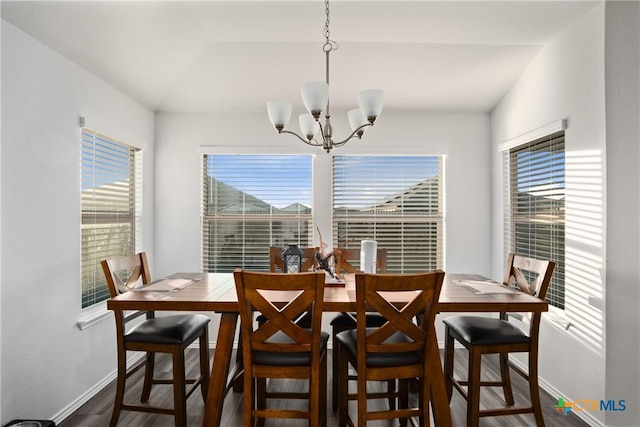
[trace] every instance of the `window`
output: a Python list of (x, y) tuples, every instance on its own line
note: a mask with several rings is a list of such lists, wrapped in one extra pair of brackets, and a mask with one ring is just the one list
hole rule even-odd
[(440, 156), (334, 156), (333, 161), (333, 240), (336, 245), (348, 242), (347, 247), (359, 248), (361, 239), (370, 238), (377, 240), (378, 247), (387, 248), (387, 272), (408, 273), (444, 269), (445, 262), (444, 257), (444, 158)]
[(109, 298), (109, 293), (100, 263), (102, 259), (135, 254), (139, 240), (138, 235), (141, 231), (141, 206), (142, 192), (141, 181), (142, 165), (141, 152), (137, 149), (90, 130), (82, 128), (81, 197), (82, 223), (81, 227), (82, 273), (82, 308), (86, 308)]
[(202, 207), (203, 272), (230, 272), (237, 267), (269, 271), (269, 246), (285, 246), (290, 243), (308, 247), (313, 241), (312, 212), (312, 155), (203, 155)]
[(565, 298), (565, 158), (564, 130), (504, 151), (506, 177), (505, 236), (505, 257), (511, 251), (528, 257), (553, 260), (556, 265), (547, 297), (548, 302), (554, 306), (564, 310)]

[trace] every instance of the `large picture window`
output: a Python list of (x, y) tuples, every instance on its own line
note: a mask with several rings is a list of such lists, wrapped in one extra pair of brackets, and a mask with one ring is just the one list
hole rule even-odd
[(135, 148), (85, 128), (82, 132), (81, 173), (81, 210), (82, 222), (81, 227), (82, 273), (82, 308), (86, 308), (110, 298), (100, 261), (109, 258), (135, 254), (141, 230), (142, 170), (142, 152)]
[(269, 271), (269, 246), (285, 246), (291, 243), (309, 247), (313, 241), (312, 212), (312, 155), (203, 155), (202, 208), (202, 227), (203, 251), (202, 260), (203, 272), (229, 272), (238, 267), (265, 271)]
[(547, 299), (551, 305), (563, 309), (565, 305), (565, 156), (564, 131), (555, 133), (507, 150), (504, 155), (506, 176), (505, 237), (505, 260), (507, 252), (513, 252), (525, 256), (540, 259), (548, 259), (557, 263), (547, 295)]
[(347, 244), (346, 248), (359, 248), (361, 239), (369, 238), (377, 240), (378, 246), (387, 249), (387, 271), (397, 273), (419, 272), (445, 268), (444, 251), (445, 234), (444, 225), (444, 158), (440, 156), (334, 156), (333, 161), (333, 239), (335, 244)]

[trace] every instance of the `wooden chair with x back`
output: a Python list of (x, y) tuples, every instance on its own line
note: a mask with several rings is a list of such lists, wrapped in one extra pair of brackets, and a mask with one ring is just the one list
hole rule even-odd
[[(437, 304), (445, 273), (437, 271), (428, 273), (408, 274), (374, 274), (356, 273), (357, 329), (341, 332), (337, 337), (340, 349), (339, 370), (339, 426), (354, 425), (349, 413), (348, 365), (357, 371), (357, 426), (365, 427), (369, 421), (399, 418), (404, 425), (408, 418), (419, 417), (421, 427), (429, 424), (430, 383), (429, 379), (428, 346), (438, 344), (433, 323), (437, 312)], [(385, 381), (392, 379), (401, 380), (402, 387), (399, 393), (394, 393), (399, 403), (387, 410), (369, 411), (368, 400), (376, 397), (387, 398), (385, 394), (374, 396), (367, 392), (367, 381)], [(378, 328), (368, 328), (365, 321), (366, 312), (372, 308), (389, 320)], [(419, 398), (416, 406), (409, 408), (408, 391), (409, 380), (419, 379)], [(394, 300), (392, 295), (403, 294), (407, 303), (400, 303), (401, 299)], [(419, 323), (413, 322), (416, 317), (420, 319)]]
[[(208, 325), (210, 318), (201, 314), (182, 314), (156, 317), (152, 311), (140, 311), (128, 314), (121, 310), (114, 310), (117, 338), (117, 379), (116, 396), (110, 426), (116, 427), (122, 410), (173, 415), (175, 420), (175, 426), (186, 426), (186, 399), (200, 386), (203, 399), (206, 400), (210, 376), (208, 354)], [(101, 262), (111, 297), (115, 297), (132, 289), (149, 284), (151, 280), (146, 254), (142, 252), (135, 255), (105, 260)], [(124, 402), (126, 379), (145, 366), (144, 381), (141, 398), (142, 405), (129, 404)], [(174, 393), (174, 402), (173, 409), (148, 405), (153, 384), (166, 384), (173, 385)], [(195, 379), (185, 379), (184, 351), (193, 342), (199, 339), (200, 375)], [(173, 363), (173, 379), (154, 379), (155, 353), (167, 353), (172, 355)], [(127, 370), (127, 351), (137, 351), (146, 352), (146, 358)], [(145, 320), (134, 325), (128, 322), (145, 315)], [(185, 384), (192, 384), (187, 391)]]
[[(537, 427), (544, 427), (544, 421), (540, 401), (538, 379), (538, 335), (542, 312), (535, 313), (501, 313), (499, 318), (471, 316), (458, 316), (445, 319), (445, 377), (448, 396), (450, 401), (454, 387), (467, 400), (467, 426), (478, 426), (480, 417), (534, 413)], [(516, 286), (520, 291), (545, 299), (555, 265), (552, 261), (535, 259), (509, 253), (506, 265), (503, 285), (508, 286)], [(510, 367), (528, 381), (531, 405), (524, 407), (515, 407), (509, 372)], [(480, 391), (482, 386), (502, 387), (507, 407), (480, 410)], [(468, 379), (464, 381), (454, 378), (454, 341), (461, 343), (469, 352)], [(501, 381), (481, 381), (481, 360), (483, 354), (499, 354), (499, 360), (501, 376)], [(528, 352), (528, 373), (509, 362), (508, 354), (515, 352)]]
[[(245, 427), (254, 426), (257, 420), (261, 425), (266, 418), (296, 418), (307, 419), (311, 427), (326, 425), (327, 350), (328, 334), (321, 331), (325, 276), (323, 272), (306, 272), (294, 274), (254, 272), (238, 269), (233, 272), (238, 298), (240, 315), (244, 374), (244, 410), (243, 423)], [(267, 393), (266, 380), (271, 378), (302, 379), (309, 381), (309, 393)], [(303, 410), (267, 407), (267, 397), (280, 399), (304, 398), (308, 400), (308, 410)], [(285, 300), (290, 301), (283, 306), (275, 306), (268, 297), (271, 292), (287, 292)], [(304, 312), (310, 313), (311, 323), (309, 330), (294, 321)], [(253, 317), (254, 312), (259, 312), (267, 320), (256, 326)]]

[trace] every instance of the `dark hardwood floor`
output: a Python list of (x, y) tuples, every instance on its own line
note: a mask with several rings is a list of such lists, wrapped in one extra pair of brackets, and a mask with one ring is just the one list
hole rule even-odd
[[(115, 386), (113, 382), (60, 424), (59, 427), (104, 427), (109, 425), (115, 392)], [(583, 427), (588, 425), (573, 414), (566, 416), (554, 409), (557, 400), (544, 392), (541, 397), (546, 427)], [(119, 426), (140, 427), (168, 427), (174, 425), (172, 416), (126, 412), (121, 413)], [(231, 392), (226, 396), (221, 426), (237, 427), (242, 425), (242, 394)], [(480, 427), (491, 427), (536, 426), (532, 414), (527, 415), (487, 418), (481, 419)], [(187, 407), (188, 419), (188, 426), (201, 426), (204, 407), (201, 395), (198, 391), (189, 398)], [(457, 426), (466, 426), (466, 403), (455, 391), (451, 404), (453, 424)], [(172, 403), (172, 388), (168, 386), (156, 386), (151, 393), (151, 403), (170, 407)], [(528, 392), (525, 381), (515, 373), (512, 377), (516, 404), (528, 401)], [(129, 379), (128, 384), (127, 398), (135, 401), (139, 400), (142, 384), (142, 372), (140, 371)], [(480, 405), (501, 405), (501, 390), (497, 389), (483, 389)], [(195, 375), (197, 371), (197, 351), (190, 348), (187, 352), (187, 375)], [(164, 372), (169, 379), (171, 366), (170, 358), (159, 355), (156, 364), (156, 372)], [(294, 427), (308, 425), (301, 420), (285, 420), (273, 422), (269, 420), (265, 425), (270, 426)], [(487, 378), (496, 376), (497, 366), (493, 358), (485, 356), (482, 366), (487, 368)], [(466, 356), (466, 350), (456, 350), (462, 353), (456, 356), (456, 372), (461, 376), (465, 375), (464, 361)], [(275, 386), (281, 388), (302, 388), (305, 384), (294, 381), (279, 381)], [(328, 427), (337, 427), (337, 417), (331, 411), (328, 416)], [(383, 422), (374, 425), (386, 426), (398, 425), (397, 420), (395, 423)], [(287, 401), (285, 405), (294, 405), (303, 403)], [(331, 378), (329, 378), (329, 393), (331, 393)], [(355, 403), (350, 413), (355, 413)], [(329, 411), (332, 399), (328, 399)]]

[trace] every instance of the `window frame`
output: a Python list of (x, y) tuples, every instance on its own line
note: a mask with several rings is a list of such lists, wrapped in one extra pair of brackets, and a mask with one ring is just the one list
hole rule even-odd
[[(255, 153), (235, 154), (211, 152), (203, 152), (201, 159), (201, 269), (206, 272), (229, 272), (238, 267), (264, 271), (269, 271), (269, 246), (284, 246), (288, 244), (297, 244), (301, 246), (312, 246), (314, 230), (313, 205), (313, 170), (314, 156), (310, 154), (289, 154)], [(266, 162), (292, 157), (303, 158), (308, 164), (308, 170), (304, 168), (304, 173), (310, 173), (308, 185), (309, 199), (309, 207), (300, 205), (298, 211), (289, 211), (270, 205), (268, 213), (249, 212), (243, 207), (241, 211), (224, 213), (221, 209), (215, 212), (215, 206), (209, 203), (209, 199), (215, 190), (211, 184), (219, 186), (210, 179), (209, 172), (210, 168), (209, 161), (215, 162), (215, 158), (225, 156), (239, 158), (245, 157), (247, 161), (260, 158)], [(242, 230), (250, 230), (245, 236), (251, 234), (250, 227), (268, 220), (269, 226), (269, 234), (266, 247), (261, 244), (255, 245), (245, 245), (246, 237), (242, 237), (239, 242), (231, 241), (228, 245), (233, 251), (237, 249), (241, 252), (234, 252), (234, 264), (226, 265), (220, 262), (224, 254), (221, 250), (225, 243), (220, 243), (219, 234), (215, 229), (212, 234), (211, 225), (228, 223), (230, 228), (234, 224), (242, 223)], [(289, 223), (289, 229), (298, 227), (297, 237), (285, 239), (278, 235), (278, 228), (285, 226)], [(228, 185), (233, 190), (244, 194), (242, 203), (246, 202), (252, 195)], [(212, 240), (218, 240), (217, 244), (211, 245)], [(241, 263), (235, 262), (240, 257)]]
[[(80, 171), (80, 221), (81, 235), (80, 242), (81, 258), (80, 262), (81, 308), (86, 319), (79, 322), (80, 328), (84, 328), (80, 323), (87, 325), (95, 323), (95, 315), (99, 316), (106, 308), (106, 301), (110, 296), (100, 263), (102, 259), (118, 256), (132, 255), (139, 251), (142, 243), (142, 219), (143, 153), (141, 149), (86, 127), (81, 127), (80, 137), (81, 143), (80, 154), (81, 158)], [(124, 238), (125, 246), (120, 238), (110, 249), (102, 250), (103, 246), (90, 245), (87, 231), (93, 226), (94, 231), (105, 230), (100, 224), (105, 226), (109, 224), (129, 224), (129, 229)], [(126, 183), (121, 181), (116, 185), (106, 177), (110, 174), (123, 173), (126, 158)], [(121, 210), (118, 203), (125, 199), (123, 188), (127, 187), (125, 207)], [(101, 155), (100, 167), (96, 160)], [(114, 233), (106, 229), (105, 235)], [(101, 180), (105, 182), (98, 185)]]
[[(370, 238), (378, 241), (378, 247), (385, 247), (388, 253), (387, 264), (387, 273), (415, 272), (438, 269), (446, 270), (446, 197), (445, 193), (446, 155), (398, 155), (394, 154), (370, 155), (344, 154), (332, 156), (331, 228), (335, 247), (349, 242), (348, 231), (341, 233), (340, 228), (348, 227), (348, 223), (355, 224), (360, 223), (364, 234), (356, 235), (355, 240), (346, 244), (347, 248), (359, 249), (361, 239)], [(353, 191), (357, 181), (366, 178), (370, 168), (384, 167), (377, 164), (388, 162), (398, 168), (395, 174), (400, 176), (421, 168), (425, 175), (424, 181), (412, 184), (414, 177), (408, 178), (406, 182), (399, 178), (393, 178), (406, 187), (394, 190), (383, 189), (389, 185), (383, 181), (375, 185), (381, 192), (392, 191), (385, 196), (395, 196), (398, 215), (370, 213), (353, 214), (348, 212), (343, 213), (337, 207), (350, 197), (355, 199), (347, 202), (355, 202), (356, 193), (366, 191), (364, 181), (361, 188)], [(423, 231), (431, 232), (432, 237), (429, 243), (436, 246), (431, 256), (425, 259), (420, 257), (420, 250), (410, 253), (406, 251), (413, 235), (421, 241), (425, 241)], [(335, 181), (349, 178), (337, 177), (337, 168), (349, 167), (346, 161), (363, 170), (352, 172), (359, 175), (351, 183), (346, 185)], [(388, 224), (396, 224), (403, 228), (400, 236), (390, 234)], [(416, 206), (406, 204), (412, 198), (421, 203), (425, 193), (432, 198), (424, 200), (424, 205)], [(427, 174), (437, 172), (437, 179), (424, 185), (428, 181)], [(372, 223), (373, 232), (365, 233), (365, 223)], [(363, 160), (368, 163), (361, 166), (354, 165)], [(429, 166), (430, 162), (436, 163), (437, 167)], [(405, 227), (416, 227), (407, 232)], [(349, 196), (346, 192), (353, 192), (354, 196)], [(434, 198), (437, 204), (434, 210), (433, 205)], [(350, 186), (349, 190), (340, 188)], [(427, 213), (429, 206), (431, 211)]]
[[(556, 266), (546, 298), (552, 311), (562, 314), (566, 307), (566, 296), (567, 292), (565, 271), (566, 225), (566, 156), (565, 133), (566, 125), (564, 121), (558, 121), (501, 145), (504, 178), (503, 259), (512, 251), (525, 256), (549, 259), (555, 262)], [(552, 154), (545, 158), (545, 167), (539, 158), (528, 163), (526, 167), (530, 168), (529, 178), (514, 182), (514, 177), (519, 172), (513, 169), (517, 162), (516, 156), (532, 150), (551, 150)], [(518, 215), (518, 223), (531, 226), (535, 230), (546, 226), (550, 231), (539, 235), (547, 234), (550, 239), (546, 245), (541, 237), (539, 245), (522, 243), (522, 245), (517, 242), (516, 220), (514, 215)], [(529, 198), (533, 199), (538, 193), (549, 200), (544, 207), (544, 200), (536, 199), (530, 205), (532, 210), (523, 210), (518, 214), (514, 214), (514, 210), (521, 204), (517, 196), (518, 188), (529, 185)], [(560, 169), (557, 155), (561, 155), (562, 171), (561, 177), (557, 176)], [(540, 182), (546, 179), (546, 191)], [(537, 184), (537, 191), (531, 191), (533, 184)], [(536, 240), (535, 236), (527, 241)], [(531, 237), (531, 230), (526, 234)], [(527, 221), (526, 216), (532, 218)], [(562, 241), (561, 246), (556, 243)]]

